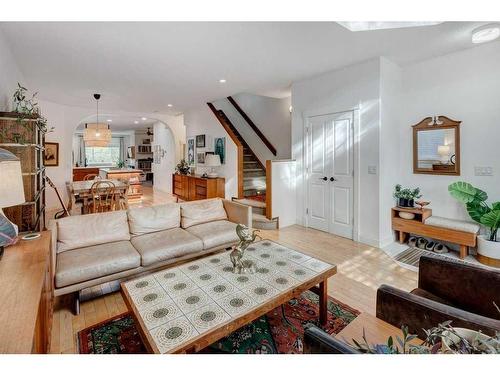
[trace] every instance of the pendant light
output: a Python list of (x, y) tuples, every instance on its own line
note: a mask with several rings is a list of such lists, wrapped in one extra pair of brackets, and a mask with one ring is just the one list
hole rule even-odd
[(97, 110), (96, 113), (96, 122), (94, 123), (85, 124), (85, 128), (83, 137), (86, 147), (104, 147), (108, 146), (111, 140), (111, 131), (109, 125), (104, 123), (99, 123), (99, 108), (98, 104), (101, 96), (100, 94), (93, 94), (96, 101)]

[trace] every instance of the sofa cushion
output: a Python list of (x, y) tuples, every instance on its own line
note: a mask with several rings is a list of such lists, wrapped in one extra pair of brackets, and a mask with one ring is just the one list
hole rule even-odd
[(130, 240), (130, 236), (126, 211), (111, 211), (113, 212), (100, 213), (67, 217), (57, 220), (58, 240), (57, 252), (59, 253), (64, 251), (106, 243), (120, 241), (126, 241)]
[(201, 239), (203, 242), (204, 249), (208, 249), (227, 244), (237, 243), (239, 239), (236, 233), (236, 228), (237, 224), (224, 220), (220, 220), (193, 226), (185, 229), (190, 233)]
[(211, 199), (189, 202), (181, 204), (181, 224), (182, 228), (187, 228), (199, 224), (219, 220), (226, 220), (227, 216), (222, 200), (218, 198)]
[(136, 249), (141, 255), (141, 264), (144, 266), (186, 255), (191, 253), (198, 252), (203, 250), (203, 244), (200, 239), (180, 228), (171, 229), (137, 236), (132, 238), (131, 242)]
[(60, 288), (66, 286), (90, 280), (135, 268), (140, 266), (140, 255), (128, 240), (108, 243), (96, 245), (63, 252), (57, 256), (57, 261), (55, 279), (56, 287)]
[(175, 203), (166, 204), (148, 207), (129, 209), (127, 212), (130, 230), (131, 235), (139, 235), (180, 227), (180, 205)]

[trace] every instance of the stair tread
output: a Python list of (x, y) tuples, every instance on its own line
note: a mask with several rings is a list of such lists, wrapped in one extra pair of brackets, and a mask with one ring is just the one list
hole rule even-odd
[(243, 171), (246, 172), (255, 172), (260, 171), (264, 172), (265, 171), (261, 168), (244, 168)]
[(252, 217), (254, 221), (269, 222), (276, 222), (277, 220), (277, 218), (269, 219), (264, 215), (258, 214), (253, 214)]
[(255, 207), (261, 208), (265, 208), (267, 203), (259, 201), (250, 199), (236, 199), (235, 202), (250, 206)]
[(266, 176), (265, 175), (263, 176), (255, 176), (245, 177), (242, 179), (246, 180), (259, 179), (263, 179), (264, 177), (264, 180)]

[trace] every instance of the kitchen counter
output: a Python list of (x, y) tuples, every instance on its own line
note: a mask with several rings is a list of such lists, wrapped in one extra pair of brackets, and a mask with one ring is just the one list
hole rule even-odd
[(122, 169), (118, 168), (99, 168), (99, 176), (104, 179), (116, 179), (124, 181), (128, 181), (130, 185), (128, 191), (127, 195), (129, 200), (138, 199), (142, 199), (142, 184), (141, 180), (144, 175), (143, 171), (139, 169), (127, 168)]

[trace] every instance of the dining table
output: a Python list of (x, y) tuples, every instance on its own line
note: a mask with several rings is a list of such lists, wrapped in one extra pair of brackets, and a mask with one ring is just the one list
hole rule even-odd
[[(128, 184), (120, 180), (114, 179), (99, 179), (101, 180), (96, 180), (74, 181), (69, 184), (71, 194), (70, 198), (72, 201), (74, 207), (78, 198), (82, 203), (82, 214), (86, 214), (90, 213), (89, 207), (92, 200), (91, 189), (94, 183), (101, 181), (107, 181), (112, 182), (115, 186), (115, 193), (116, 197), (115, 201), (118, 202), (120, 197), (124, 197), (127, 202), (127, 194)], [(122, 207), (118, 204), (116, 204), (115, 209), (119, 210)]]

